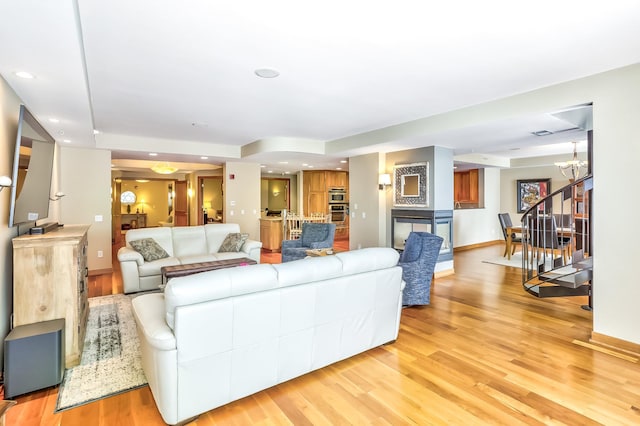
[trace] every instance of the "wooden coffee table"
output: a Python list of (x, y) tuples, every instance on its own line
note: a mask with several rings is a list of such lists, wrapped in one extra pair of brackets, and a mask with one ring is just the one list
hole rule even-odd
[(229, 259), (178, 265), (170, 266), (165, 266), (161, 268), (162, 279), (161, 290), (165, 287), (168, 279), (185, 276), (197, 273), (219, 269), (257, 264), (256, 260), (244, 257), (243, 258)]

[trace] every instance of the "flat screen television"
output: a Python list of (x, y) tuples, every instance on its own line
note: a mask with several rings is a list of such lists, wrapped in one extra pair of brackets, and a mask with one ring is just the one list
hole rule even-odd
[(47, 218), (49, 214), (49, 206), (55, 150), (55, 140), (37, 121), (23, 104), (20, 108), (12, 175), (11, 200), (8, 225), (10, 227)]

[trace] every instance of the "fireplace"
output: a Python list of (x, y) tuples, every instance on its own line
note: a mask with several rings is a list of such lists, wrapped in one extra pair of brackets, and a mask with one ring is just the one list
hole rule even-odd
[(391, 227), (392, 247), (399, 251), (404, 250), (405, 241), (408, 237), (410, 232), (429, 232), (444, 238), (438, 259), (439, 262), (453, 259), (453, 210), (425, 210), (403, 209), (391, 209)]

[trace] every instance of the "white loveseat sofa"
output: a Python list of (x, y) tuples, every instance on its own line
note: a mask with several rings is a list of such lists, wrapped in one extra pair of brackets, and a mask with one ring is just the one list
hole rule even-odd
[[(118, 251), (118, 258), (121, 267), (124, 290), (127, 293), (158, 289), (162, 281), (161, 272), (161, 267), (192, 263), (244, 257), (250, 258), (259, 263), (262, 243), (258, 241), (247, 239), (242, 246), (239, 252), (219, 252), (220, 247), (228, 234), (241, 232), (238, 224), (226, 223), (224, 224), (209, 224), (201, 226), (164, 227), (134, 229), (127, 231), (125, 239), (127, 245)], [(152, 238), (166, 251), (169, 257), (148, 262), (144, 260), (143, 256), (131, 247), (130, 241)]]
[(302, 259), (282, 264), (264, 264), (222, 269), (169, 280), (164, 293), (144, 294), (133, 299), (133, 311), (140, 339), (143, 368), (157, 406), (164, 421), (170, 424), (179, 423), (212, 409), (396, 339), (398, 334), (403, 288), (402, 271), (398, 264), (398, 254), (394, 249), (378, 247), (346, 252), (331, 256)]

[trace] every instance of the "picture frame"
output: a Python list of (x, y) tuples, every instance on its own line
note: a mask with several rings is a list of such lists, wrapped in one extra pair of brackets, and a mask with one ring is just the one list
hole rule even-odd
[(419, 162), (421, 163), (401, 164), (394, 166), (393, 193), (393, 204), (397, 207), (428, 207), (429, 203), (428, 191), (429, 183), (428, 179), (429, 173), (429, 166), (428, 162)]
[(529, 209), (541, 199), (545, 197), (551, 193), (551, 178), (539, 178), (537, 179), (527, 179), (517, 180), (516, 190), (517, 192), (517, 213), (523, 213)]

